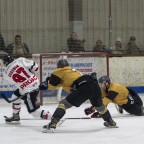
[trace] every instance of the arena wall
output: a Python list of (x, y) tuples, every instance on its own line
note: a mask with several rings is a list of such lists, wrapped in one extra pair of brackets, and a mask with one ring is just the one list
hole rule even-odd
[[(143, 64), (144, 58), (143, 56), (136, 56), (132, 57), (128, 56), (129, 57), (110, 57), (109, 60), (109, 75), (111, 79), (111, 81), (116, 82), (123, 85), (127, 86), (132, 87), (139, 93), (144, 92), (144, 83), (143, 76), (144, 68)], [(2, 64), (2, 60), (0, 60), (0, 93), (3, 92), (7, 94), (5, 95), (9, 95), (8, 96), (12, 94), (12, 92), (15, 88), (15, 86), (6, 82), (3, 77), (2, 73), (3, 73), (4, 68)]]

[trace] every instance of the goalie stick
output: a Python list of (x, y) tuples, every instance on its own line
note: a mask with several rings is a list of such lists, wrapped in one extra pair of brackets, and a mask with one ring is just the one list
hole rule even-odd
[(4, 101), (8, 101), (6, 102), (11, 103), (15, 101), (24, 97), (26, 95), (23, 95), (12, 100), (9, 100), (7, 96), (5, 94), (1, 93), (1, 97), (4, 99), (6, 100)]

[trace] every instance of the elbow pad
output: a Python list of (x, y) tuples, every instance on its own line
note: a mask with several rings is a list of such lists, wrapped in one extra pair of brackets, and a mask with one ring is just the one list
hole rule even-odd
[(39, 70), (37, 63), (34, 62), (30, 69), (29, 68), (30, 72), (34, 73), (34, 74), (38, 72)]

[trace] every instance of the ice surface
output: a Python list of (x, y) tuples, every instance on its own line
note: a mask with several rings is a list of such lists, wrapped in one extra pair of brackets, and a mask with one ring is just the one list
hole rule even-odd
[[(42, 129), (43, 125), (48, 124), (49, 121), (43, 120), (32, 120), (32, 117), (27, 111), (24, 104), (22, 105), (21, 116), (21, 125), (11, 125), (5, 124), (3, 116), (11, 116), (11, 105), (0, 99), (0, 144), (136, 144), (136, 143), (140, 144), (144, 144), (144, 117), (136, 116), (131, 116), (125, 112), (123, 114), (119, 114), (116, 110), (113, 104), (109, 105), (108, 109), (110, 110), (111, 114), (119, 127), (120, 128), (107, 128), (103, 126), (103, 119), (87, 119), (71, 120), (67, 120), (59, 127), (55, 131), (55, 133), (42, 133)], [(72, 108), (67, 111), (65, 117), (85, 117), (83, 110), (91, 104), (84, 104), (79, 108)], [(53, 113), (57, 105), (49, 105), (43, 106), (43, 108)], [(30, 120), (25, 120), (28, 118)], [(143, 97), (142, 99), (144, 99), (144, 95)]]

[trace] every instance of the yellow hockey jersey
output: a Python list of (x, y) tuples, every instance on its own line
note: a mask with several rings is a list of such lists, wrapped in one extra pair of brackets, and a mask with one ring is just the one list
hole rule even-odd
[(114, 104), (122, 105), (127, 103), (128, 102), (128, 98), (127, 100), (129, 93), (128, 89), (124, 86), (120, 85), (116, 83), (111, 83), (109, 88), (105, 91), (102, 91), (103, 102), (106, 107), (110, 102), (116, 103)]
[(82, 76), (82, 72), (81, 74), (80, 72), (76, 70), (71, 68), (70, 66), (65, 66), (67, 67), (59, 68), (58, 68), (52, 72), (48, 87), (50, 91), (51, 90), (54, 90), (59, 87), (62, 87), (66, 92), (70, 92), (71, 85), (72, 85), (75, 80)]

